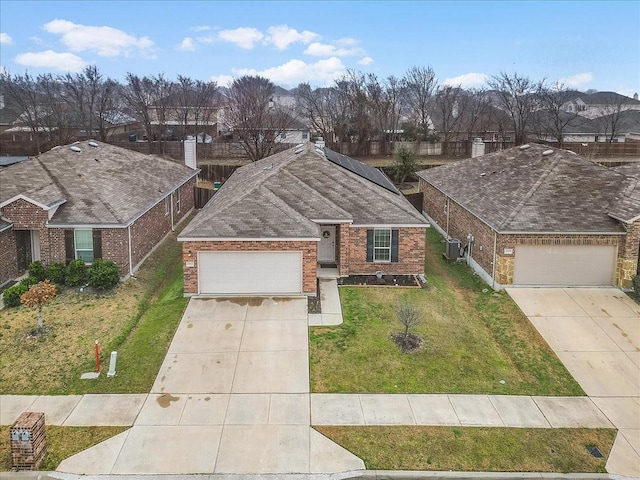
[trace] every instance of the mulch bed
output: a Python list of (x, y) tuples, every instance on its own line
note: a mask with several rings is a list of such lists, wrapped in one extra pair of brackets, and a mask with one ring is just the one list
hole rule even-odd
[(414, 275), (383, 275), (380, 279), (375, 275), (353, 275), (338, 279), (338, 284), (348, 286), (389, 286), (412, 287), (422, 287)]
[(406, 337), (404, 332), (396, 332), (398, 333), (392, 334), (392, 338), (397, 345), (401, 348), (404, 353), (415, 353), (421, 350), (423, 343), (422, 337), (409, 333)]

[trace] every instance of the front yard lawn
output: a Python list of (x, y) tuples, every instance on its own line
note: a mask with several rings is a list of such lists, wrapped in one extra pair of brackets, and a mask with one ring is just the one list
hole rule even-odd
[[(533, 395), (584, 395), (583, 391), (506, 292), (494, 292), (463, 264), (446, 265), (441, 256), (444, 247), (438, 233), (428, 228), (426, 262), (427, 289), (340, 287), (344, 323), (336, 327), (314, 327), (310, 329), (310, 371), (312, 392), (401, 393), (477, 393)], [(421, 351), (411, 354), (402, 353), (390, 337), (403, 328), (392, 309), (400, 298), (405, 296), (417, 305), (422, 313), (422, 322), (411, 331), (424, 339)]]
[[(364, 460), (367, 469), (390, 470), (400, 470), (522, 472), (585, 472), (606, 473), (605, 465), (616, 434), (616, 429), (534, 429), (506, 428), (398, 426), (378, 426), (350, 427), (316, 426), (317, 430)], [(587, 451), (587, 446), (597, 446), (604, 458), (595, 458)]]
[[(145, 262), (133, 278), (117, 286), (111, 293), (99, 294), (72, 289), (62, 292), (43, 308), (46, 333), (40, 336), (28, 335), (36, 326), (36, 310), (23, 307), (0, 309), (0, 394), (30, 394), (147, 393), (151, 388), (188, 300), (182, 296), (182, 275), (181, 248), (173, 232)], [(81, 373), (94, 371), (95, 367), (94, 341), (98, 339), (102, 347), (101, 359), (103, 371), (97, 380), (80, 380)], [(113, 378), (106, 378), (110, 353), (113, 349), (118, 352), (117, 375)]]

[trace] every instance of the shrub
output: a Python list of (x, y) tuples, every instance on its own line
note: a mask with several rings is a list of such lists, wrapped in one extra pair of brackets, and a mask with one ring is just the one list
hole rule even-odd
[(636, 296), (636, 297), (640, 298), (640, 275), (637, 275), (633, 277), (632, 282), (633, 289)]
[(95, 259), (88, 270), (88, 284), (97, 290), (103, 291), (113, 288), (119, 281), (119, 270), (117, 265), (113, 261), (107, 260)]
[(86, 284), (87, 273), (87, 269), (85, 263), (81, 259), (77, 259), (72, 261), (67, 265), (65, 275), (65, 283), (70, 286), (78, 286)]
[(20, 299), (21, 295), (27, 292), (29, 288), (21, 283), (19, 283), (6, 289), (3, 293), (3, 302), (6, 307), (17, 307), (21, 305)]
[(47, 278), (52, 282), (58, 285), (64, 285), (65, 283), (66, 267), (64, 262), (53, 262), (47, 270)]
[(28, 268), (28, 272), (30, 277), (34, 277), (39, 282), (45, 280), (46, 276), (45, 269), (41, 261), (34, 261), (29, 264)]
[(20, 281), (20, 284), (25, 286), (28, 290), (31, 286), (36, 284), (40, 282), (39, 281), (38, 279), (30, 275)]

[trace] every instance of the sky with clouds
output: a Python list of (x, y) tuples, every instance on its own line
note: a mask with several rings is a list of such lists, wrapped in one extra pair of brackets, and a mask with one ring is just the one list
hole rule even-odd
[(327, 85), (350, 69), (385, 77), (392, 75), (401, 77), (410, 66), (431, 66), (441, 83), (480, 88), (493, 74), (518, 72), (535, 80), (560, 81), (570, 88), (611, 90), (630, 95), (640, 90), (640, 1), (448, 1), (323, 1), (250, 2), (246, 1), (59, 1), (1, 0), (0, 5), (0, 65), (4, 72), (33, 74), (77, 72), (94, 63), (104, 75), (122, 81), (128, 72), (143, 75), (163, 74), (172, 78), (179, 74), (226, 85), (233, 78), (247, 74), (264, 76), (287, 89), (308, 81), (314, 86)]

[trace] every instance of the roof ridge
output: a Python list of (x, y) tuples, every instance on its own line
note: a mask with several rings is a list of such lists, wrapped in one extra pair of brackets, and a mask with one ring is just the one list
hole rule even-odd
[(524, 206), (526, 202), (530, 199), (546, 178), (550, 175), (553, 170), (558, 165), (562, 158), (557, 158), (552, 161), (549, 166), (543, 174), (538, 179), (525, 195), (521, 199), (508, 217), (501, 223), (500, 228), (504, 228), (506, 226), (517, 216)]

